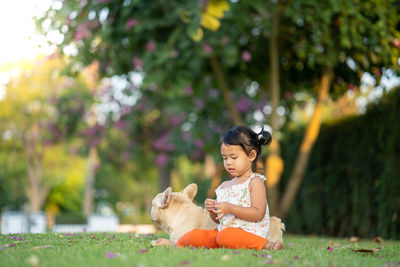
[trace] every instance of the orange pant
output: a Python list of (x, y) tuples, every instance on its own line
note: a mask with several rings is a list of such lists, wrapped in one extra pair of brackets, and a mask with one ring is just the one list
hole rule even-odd
[(190, 246), (206, 248), (219, 248), (219, 247), (235, 249), (241, 248), (252, 249), (262, 249), (268, 240), (266, 239), (251, 233), (247, 232), (240, 228), (227, 228), (219, 232), (215, 229), (213, 230), (195, 229), (185, 234), (178, 240), (177, 245), (179, 247), (186, 247)]

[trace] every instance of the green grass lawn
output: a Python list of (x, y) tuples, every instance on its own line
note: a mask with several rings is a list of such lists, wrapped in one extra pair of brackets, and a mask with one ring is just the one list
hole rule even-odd
[[(0, 235), (0, 266), (71, 266), (75, 267), (82, 266), (174, 266), (200, 266), (204, 267), (225, 266), (262, 266), (266, 265), (285, 266), (400, 266), (400, 241), (387, 241), (379, 244), (368, 240), (354, 243), (344, 239), (333, 239), (325, 237), (317, 237), (285, 235), (285, 251), (270, 251), (215, 249), (211, 250), (205, 249), (178, 248), (168, 247), (151, 247), (151, 241), (157, 237), (166, 237), (165, 233), (154, 236), (145, 235), (104, 233), (64, 234), (49, 233), (40, 234)], [(382, 248), (376, 252), (356, 252), (352, 249), (374, 249), (378, 247)]]

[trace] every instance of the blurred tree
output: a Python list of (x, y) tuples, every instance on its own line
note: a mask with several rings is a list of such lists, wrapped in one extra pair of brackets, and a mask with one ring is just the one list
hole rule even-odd
[(10, 77), (10, 81), (6, 84), (4, 97), (0, 102), (0, 132), (8, 134), (8, 139), (20, 142), (25, 155), (28, 182), (26, 186), (26, 192), (29, 203), (30, 211), (35, 212), (41, 210), (50, 190), (57, 182), (57, 176), (52, 172), (58, 163), (56, 155), (46, 156), (50, 152), (54, 145), (65, 139), (73, 134), (85, 108), (85, 100), (89, 95), (83, 82), (61, 75), (66, 62), (60, 57), (55, 55), (50, 57), (38, 59), (32, 63), (25, 63), (20, 66), (17, 73)]
[(399, 45), (395, 46), (400, 37), (400, 19), (398, 15), (400, 7), (398, 1), (330, 1), (322, 3), (317, 1), (289, 1), (284, 3), (285, 31), (292, 34), (285, 36), (291, 49), (283, 52), (292, 71), (296, 67), (298, 73), (308, 74), (308, 79), (300, 78), (305, 82), (316, 81), (314, 89), (317, 95), (313, 114), (309, 122), (299, 150), (296, 162), (281, 201), (279, 212), (282, 216), (286, 215), (297, 194), (300, 187), (312, 148), (318, 136), (322, 118), (322, 107), (328, 98), (331, 90), (333, 97), (338, 96), (348, 89), (347, 83), (359, 84), (363, 72), (370, 72), (379, 80), (384, 69), (391, 67), (397, 74), (400, 70), (399, 62), (400, 52)]

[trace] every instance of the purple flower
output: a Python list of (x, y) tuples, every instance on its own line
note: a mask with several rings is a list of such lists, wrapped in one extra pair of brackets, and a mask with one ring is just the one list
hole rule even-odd
[(9, 236), (10, 239), (15, 239), (19, 241), (23, 240), (22, 239), (21, 237), (18, 237), (10, 235)]
[(148, 251), (147, 249), (140, 249), (142, 250), (138, 250), (139, 255), (140, 254), (149, 252)]
[(196, 148), (200, 148), (200, 149), (204, 147), (204, 141), (200, 139), (196, 139), (195, 142), (196, 143), (194, 143)]
[(187, 96), (191, 96), (193, 93), (193, 88), (189, 85), (185, 87), (184, 90), (184, 94)]
[(171, 57), (175, 59), (175, 58), (179, 57), (180, 54), (179, 53), (177, 50), (175, 50), (171, 52)]
[(245, 97), (241, 97), (238, 101), (236, 105), (236, 108), (241, 112), (246, 112), (250, 109), (252, 105), (252, 101), (249, 98)]
[(122, 153), (121, 158), (123, 161), (128, 161), (130, 159), (131, 155), (131, 153), (127, 151), (126, 151)]
[(92, 35), (92, 34), (87, 24), (85, 23), (83, 23), (79, 25), (78, 26), (75, 33), (74, 39), (77, 41), (86, 39), (91, 37)]
[(327, 250), (329, 250), (331, 252), (335, 251), (334, 250), (334, 248), (333, 248), (329, 246), (328, 245)]
[(243, 51), (241, 57), (242, 55), (242, 60), (245, 62), (250, 62), (252, 59), (251, 53), (248, 51)]
[(105, 254), (106, 259), (107, 258), (115, 258), (116, 256), (116, 254), (108, 252)]
[(188, 132), (184, 132), (182, 135), (182, 139), (185, 141), (189, 141), (191, 138), (191, 134)]
[(168, 162), (168, 156), (165, 154), (164, 153), (157, 155), (156, 160), (156, 162), (157, 166), (162, 167), (164, 167)]
[(208, 54), (212, 53), (213, 49), (212, 46), (207, 43), (204, 43), (203, 46), (203, 50)]
[(139, 57), (135, 56), (132, 60), (133, 67), (136, 69), (141, 68), (144, 64), (143, 62)]
[(183, 117), (182, 115), (177, 115), (179, 116), (172, 116), (170, 120), (170, 125), (174, 127), (179, 125), (182, 121)]
[(156, 47), (155, 42), (152, 40), (150, 41), (146, 44), (146, 50), (150, 52), (154, 52)]
[(127, 122), (122, 120), (118, 120), (115, 124), (115, 128), (121, 130), (126, 129), (128, 125), (128, 123)]
[(126, 23), (125, 28), (128, 30), (134, 27), (138, 24), (138, 21), (136, 19), (130, 18)]
[(200, 99), (201, 98), (197, 98), (193, 100), (194, 103), (196, 107), (199, 111), (203, 110), (205, 106), (204, 100)]
[(210, 88), (212, 89), (209, 89), (209, 95), (211, 98), (215, 98), (218, 97), (219, 93), (220, 92), (216, 89), (214, 88)]
[(293, 92), (289, 91), (286, 91), (284, 95), (284, 97), (286, 100), (290, 100), (293, 99)]
[(175, 145), (168, 143), (169, 136), (168, 133), (165, 133), (161, 136), (153, 143), (153, 147), (157, 150), (164, 151), (171, 151), (175, 150)]

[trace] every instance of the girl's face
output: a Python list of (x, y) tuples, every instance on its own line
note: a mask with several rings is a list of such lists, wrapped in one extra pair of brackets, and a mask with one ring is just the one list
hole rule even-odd
[(234, 177), (238, 177), (239, 178), (243, 176), (251, 175), (252, 171), (252, 162), (256, 156), (256, 151), (252, 150), (248, 156), (240, 145), (227, 145), (223, 143), (221, 146), (221, 153), (225, 169)]

